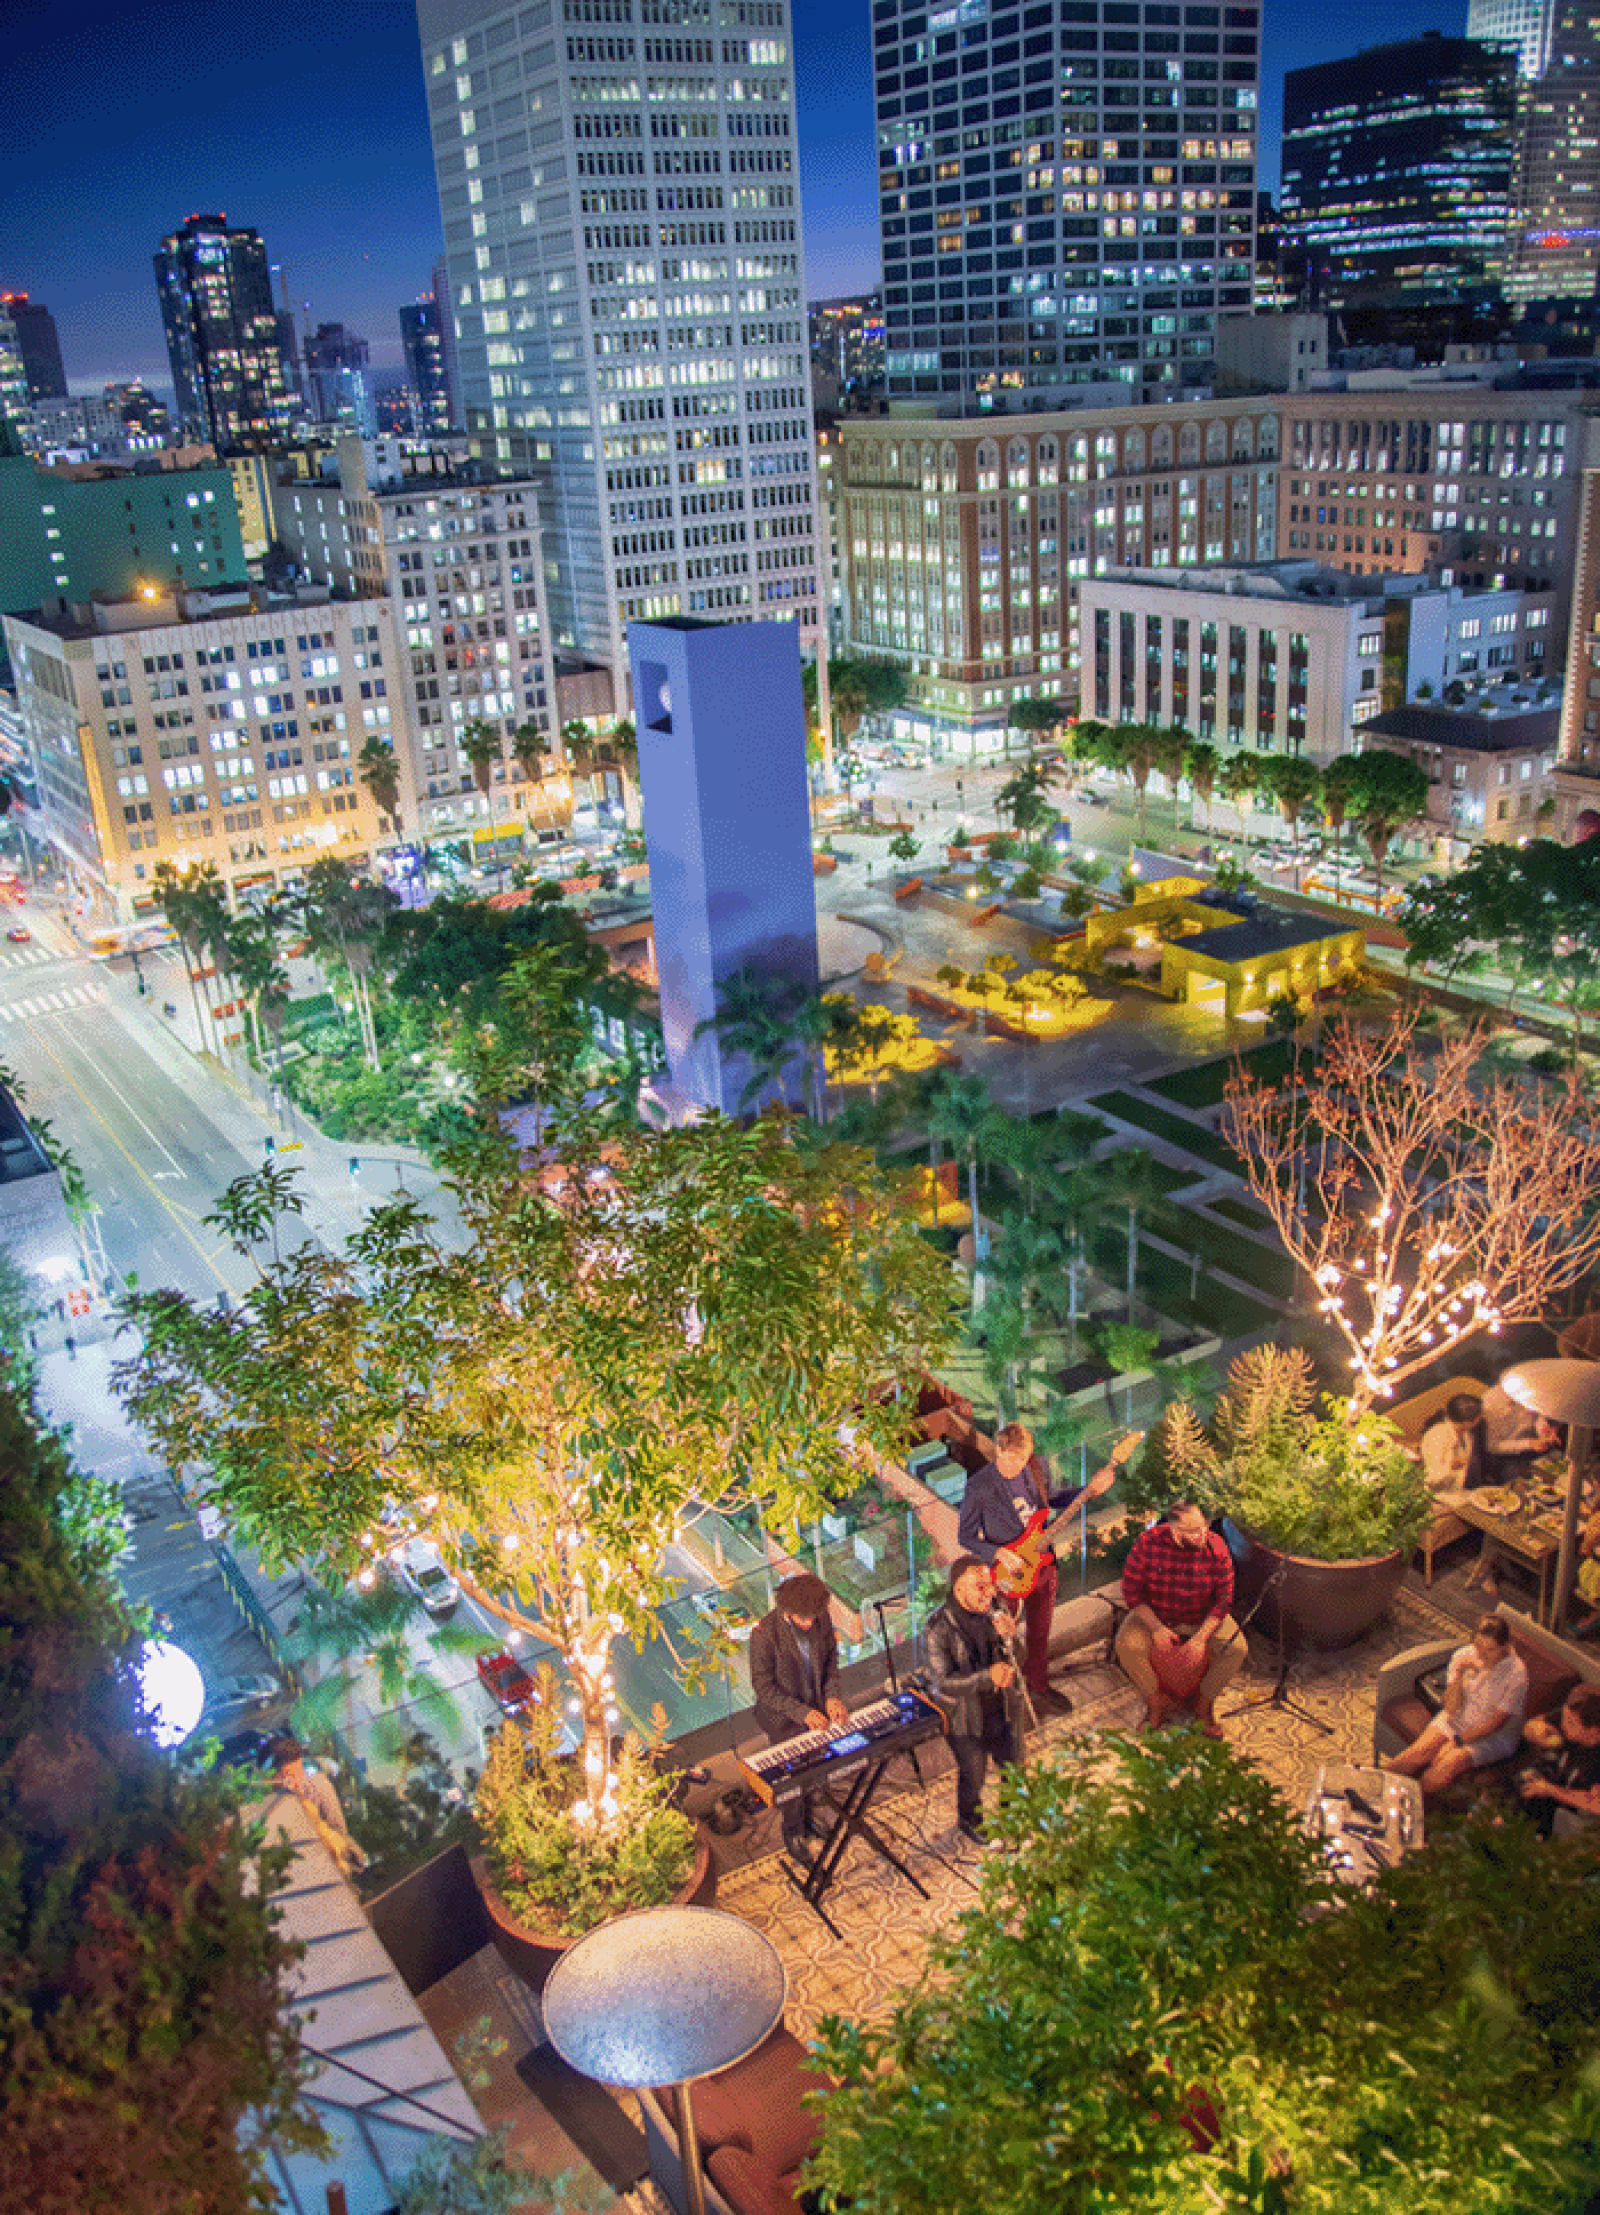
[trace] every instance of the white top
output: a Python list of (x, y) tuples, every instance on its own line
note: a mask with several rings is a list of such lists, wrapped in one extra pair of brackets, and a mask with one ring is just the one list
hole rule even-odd
[[(1509, 1649), (1491, 1666), (1479, 1667), (1475, 1645), (1467, 1644), (1452, 1656), (1447, 1679), (1452, 1686), (1465, 1676), (1460, 1704), (1453, 1718), (1459, 1732), (1464, 1734), (1479, 1731), (1494, 1718), (1505, 1715), (1520, 1731), (1525, 1715), (1528, 1686), (1527, 1668), (1514, 1650)], [(1474, 1665), (1474, 1674), (1465, 1674), (1469, 1661)]]
[(1459, 1491), (1470, 1460), (1473, 1440), (1470, 1435), (1464, 1440), (1459, 1437), (1454, 1425), (1447, 1419), (1432, 1425), (1423, 1432), (1420, 1442), (1420, 1451), (1425, 1482), (1430, 1492), (1436, 1495), (1448, 1491)]

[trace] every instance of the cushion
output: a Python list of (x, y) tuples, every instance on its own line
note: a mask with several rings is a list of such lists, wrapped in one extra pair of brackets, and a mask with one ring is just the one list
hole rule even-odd
[(1401, 1746), (1408, 1746), (1416, 1740), (1432, 1719), (1436, 1710), (1420, 1696), (1411, 1694), (1387, 1701), (1381, 1711), (1381, 1722)]
[(711, 2180), (736, 2215), (800, 2215), (799, 2203), (786, 2182), (743, 2148), (730, 2145), (717, 2148), (709, 2157), (706, 2167)]
[(1573, 1686), (1579, 1682), (1578, 1674), (1562, 1661), (1513, 1640), (1516, 1648), (1528, 1671), (1527, 1714), (1544, 1715), (1558, 1709)]
[(1182, 1703), (1187, 1702), (1195, 1696), (1207, 1669), (1208, 1659), (1206, 1653), (1197, 1653), (1181, 1645), (1151, 1645), (1149, 1658), (1159, 1686), (1169, 1699)]
[(697, 2136), (705, 2154), (717, 2147), (739, 2147), (752, 2154), (760, 2165), (779, 2175), (796, 2171), (811, 2151), (819, 2130), (818, 2116), (801, 2104), (806, 2091), (827, 2086), (829, 2079), (809, 2066), (805, 2047), (781, 2025), (750, 2055), (723, 2072), (700, 2081), (692, 2093)]

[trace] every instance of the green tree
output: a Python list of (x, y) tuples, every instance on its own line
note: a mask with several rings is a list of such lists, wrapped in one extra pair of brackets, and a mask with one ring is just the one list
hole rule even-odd
[(206, 982), (206, 970), (215, 965), (214, 949), (226, 936), (230, 916), (225, 888), (214, 866), (208, 862), (180, 867), (165, 860), (157, 862), (152, 879), (154, 895), (183, 952), (200, 1037), (209, 1033), (214, 1050), (217, 1043), (215, 1007), (211, 991), (205, 991), (203, 1021), (199, 987)]
[(786, 1102), (789, 1096), (788, 1074), (795, 1061), (805, 1059), (806, 1047), (800, 1024), (801, 1010), (812, 995), (795, 980), (744, 967), (718, 982), (716, 1014), (696, 1027), (695, 1037), (714, 1031), (724, 1053), (748, 1063), (750, 1073), (738, 1096), (741, 1112), (755, 1107), (766, 1092), (775, 1103)]
[(1031, 760), (1017, 769), (999, 788), (995, 801), (997, 816), (1007, 816), (1018, 834), (1040, 831), (1055, 821), (1057, 810), (1048, 796), (1049, 786), (1056, 781), (1059, 773), (1053, 763)]
[(1384, 864), (1393, 839), (1426, 811), (1429, 782), (1426, 772), (1413, 760), (1381, 748), (1357, 755), (1357, 769), (1352, 786), (1350, 817), (1373, 856), (1380, 897)]
[(499, 908), (477, 899), (437, 899), (424, 910), (402, 910), (391, 916), (385, 942), (394, 949), (393, 993), (398, 1001), (413, 1003), (466, 1030), (494, 1019), (502, 981), (521, 952), (538, 945), (563, 946), (596, 986), (609, 967), (603, 951), (591, 945), (579, 917), (566, 903), (558, 887), (547, 882), (533, 886), (518, 906)]
[(822, 2026), (821, 2063), (839, 2082), (821, 2106), (823, 2140), (809, 2180), (867, 2215), (1038, 2215), (1042, 2209), (1127, 2215), (1392, 2215), (1459, 2215), (1462, 2208), (1562, 2215), (1584, 2208), (1600, 2165), (1599, 2041), (1591, 2002), (1600, 1924), (1592, 1856), (1543, 1845), (1528, 1824), (1472, 1824), (1359, 1887), (1338, 1888), (1294, 1807), (1258, 1772), (1195, 1732), (1148, 1738), (1069, 1737), (1047, 1763), (1009, 1771), (993, 1828), (1008, 1850), (984, 1863), (980, 1901), (936, 1940), (930, 1972), (872, 2027), (829, 2017)]
[(890, 840), (888, 850), (891, 856), (908, 867), (914, 862), (922, 847), (910, 830), (901, 830)]
[[(448, 1239), (410, 1198), (381, 1205), (340, 1255), (306, 1250), (257, 1267), (257, 1282), (226, 1317), (170, 1291), (127, 1295), (122, 1307), (142, 1343), (117, 1371), (118, 1390), (165, 1457), (220, 1508), (272, 1569), (303, 1558), (336, 1583), (367, 1567), (385, 1501), (401, 1499), (486, 1613), (559, 1652), (581, 1709), (584, 1801), (602, 1829), (613, 1806), (609, 1683), (614, 1638), (649, 1638), (670, 1588), (664, 1553), (697, 1497), (748, 1502), (790, 1539), (851, 1481), (840, 1430), (890, 1445), (898, 1422), (862, 1381), (904, 1379), (940, 1356), (948, 1328), (948, 1271), (870, 1159), (837, 1148), (801, 1152), (770, 1122), (744, 1130), (717, 1118), (671, 1132), (623, 1126), (585, 1112), (550, 1137), (545, 1175), (526, 1175), (496, 1116), (484, 1115), (453, 1159), (449, 1196), (466, 1239)], [(255, 1260), (257, 1244), (241, 1225), (235, 1248)]]
[(514, 727), (510, 742), (510, 751), (521, 775), (524, 787), (523, 800), (525, 819), (531, 821), (527, 814), (529, 793), (539, 785), (552, 750), (548, 733), (542, 725), (530, 719)]
[(283, 2002), (296, 1951), (280, 1933), (273, 1899), (291, 1859), (237, 1813), (238, 1791), (222, 1776), (195, 1773), (158, 1749), (140, 1725), (131, 1666), (138, 1633), (103, 1574), (104, 1550), (81, 1544), (60, 1504), (75, 1487), (69, 1459), (25, 1397), (0, 1386), (0, 1617), (6, 1624), (5, 1700), (0, 1701), (0, 1923), (5, 1935), (0, 2042), (5, 2088), (7, 2198), (33, 2215), (171, 2215), (182, 2209), (241, 2215), (267, 2204), (263, 2147), (305, 2151), (321, 2136), (301, 2102), (301, 2052), (294, 2014)]
[(1181, 785), (1187, 770), (1189, 751), (1193, 743), (1192, 734), (1179, 724), (1157, 727), (1152, 751), (1153, 766), (1168, 782), (1173, 804), (1173, 827), (1178, 828)]
[(1582, 1047), (1584, 1016), (1600, 1002), (1600, 843), (1590, 840), (1571, 847), (1541, 838), (1521, 847), (1495, 843), (1478, 847), (1467, 864), (1447, 881), (1413, 890), (1404, 911), (1408, 965), (1440, 965), (1449, 972), (1487, 951), (1509, 978), (1511, 994), (1522, 979), (1532, 979), (1566, 1011), (1571, 1021), (1574, 1070)]
[(1276, 801), (1291, 834), (1298, 872), (1300, 829), (1302, 820), (1317, 807), (1323, 779), (1315, 763), (1302, 755), (1271, 754), (1261, 759), (1260, 788)]
[(1008, 710), (1008, 728), (1033, 736), (1058, 733), (1064, 723), (1066, 714), (1065, 705), (1058, 697), (1038, 696), (1013, 700)]
[(388, 820), (392, 834), (398, 839), (401, 831), (400, 806), (401, 781), (398, 759), (390, 739), (374, 733), (364, 741), (357, 759), (358, 772), (382, 816)]

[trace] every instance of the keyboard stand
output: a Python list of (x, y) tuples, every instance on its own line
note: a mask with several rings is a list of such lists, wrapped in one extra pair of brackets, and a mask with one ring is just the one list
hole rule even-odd
[(900, 1873), (925, 1900), (930, 1894), (867, 1818), (866, 1811), (888, 1766), (900, 1748), (864, 1765), (856, 1774), (842, 1803), (838, 1804), (834, 1822), (811, 1867), (802, 1874), (787, 1855), (782, 1859), (785, 1875), (837, 1940), (843, 1936), (822, 1903), (837, 1877), (839, 1864), (851, 1838), (859, 1836), (879, 1857)]

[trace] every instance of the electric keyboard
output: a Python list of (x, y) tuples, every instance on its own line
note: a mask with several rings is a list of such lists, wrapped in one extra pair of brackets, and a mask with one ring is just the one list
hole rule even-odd
[(738, 1760), (740, 1769), (752, 1790), (769, 1806), (792, 1798), (819, 1783), (848, 1774), (865, 1763), (885, 1761), (948, 1729), (944, 1713), (931, 1699), (912, 1689), (905, 1689), (856, 1711), (842, 1724), (802, 1734)]

